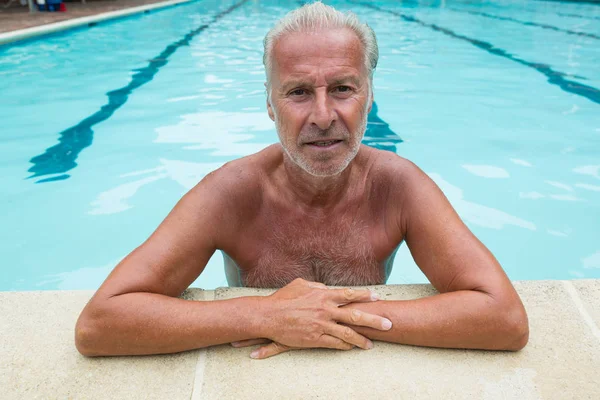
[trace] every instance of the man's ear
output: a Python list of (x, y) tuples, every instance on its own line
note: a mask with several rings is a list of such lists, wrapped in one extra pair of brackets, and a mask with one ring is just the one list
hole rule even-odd
[(267, 101), (267, 108), (268, 114), (271, 120), (274, 121), (275, 121), (275, 118), (273, 110), (269, 101), (268, 99)]
[(368, 110), (367, 114), (369, 114), (371, 112), (374, 100), (373, 92), (371, 91), (369, 102)]
[(267, 85), (267, 83), (263, 84), (265, 85), (267, 95), (267, 99), (266, 104), (267, 102), (267, 108), (268, 114), (271, 120), (275, 121), (275, 118), (273, 110), (270, 102), (270, 98), (269, 89)]

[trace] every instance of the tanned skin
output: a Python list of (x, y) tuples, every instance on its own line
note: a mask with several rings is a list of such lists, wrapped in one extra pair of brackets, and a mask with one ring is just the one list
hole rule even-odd
[[(435, 183), (413, 163), (396, 155), (359, 144), (373, 99), (369, 76), (364, 65), (362, 44), (353, 32), (346, 30), (328, 30), (319, 32), (287, 34), (275, 43), (267, 108), (277, 127), (281, 143), (227, 164), (206, 177), (183, 197), (151, 237), (116, 266), (83, 311), (76, 326), (76, 347), (86, 356), (172, 353), (226, 343), (242, 346), (266, 343), (252, 353), (252, 358), (266, 358), (291, 349), (324, 347), (344, 350), (373, 347), (372, 339), (421, 346), (498, 350), (520, 350), (528, 341), (528, 318), (517, 293), (496, 259), (466, 227)], [(416, 262), (440, 294), (410, 301), (383, 301), (370, 291), (326, 287), (386, 283), (396, 250), (405, 241)], [(200, 302), (177, 298), (200, 275), (216, 249), (224, 253), (230, 285), (280, 288), (271, 296)]]

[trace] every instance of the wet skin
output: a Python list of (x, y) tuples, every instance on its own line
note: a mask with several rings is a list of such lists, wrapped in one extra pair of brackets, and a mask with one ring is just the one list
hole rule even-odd
[[(528, 336), (527, 316), (518, 295), (495, 258), (465, 226), (435, 183), (414, 164), (392, 153), (360, 145), (373, 96), (362, 56), (362, 44), (351, 31), (332, 30), (283, 36), (275, 45), (267, 111), (276, 124), (280, 142), (252, 155), (231, 162), (206, 177), (181, 200), (153, 235), (115, 268), (83, 311), (76, 326), (76, 345), (80, 352), (88, 356), (169, 353), (231, 342), (244, 346), (266, 338), (271, 343), (253, 352), (254, 358), (264, 358), (295, 348), (326, 347), (346, 350), (356, 346), (366, 349), (373, 347), (372, 339), (423, 346), (501, 350), (517, 350), (526, 345)], [(368, 290), (329, 289), (323, 284), (337, 286), (383, 284), (388, 277), (396, 249), (405, 241), (416, 262), (440, 294), (422, 299), (403, 301), (381, 301)], [(218, 249), (224, 253), (228, 281), (231, 285), (281, 288), (271, 295), (209, 302), (192, 302), (177, 298), (202, 272), (209, 259)]]

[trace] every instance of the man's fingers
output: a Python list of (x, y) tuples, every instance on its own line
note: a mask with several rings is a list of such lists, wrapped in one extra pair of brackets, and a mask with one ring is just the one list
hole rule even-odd
[(345, 350), (351, 350), (355, 346), (337, 337), (329, 335), (322, 335), (319, 340), (318, 347), (334, 349)]
[(317, 282), (307, 281), (307, 285), (312, 288), (324, 289), (328, 289), (329, 288), (325, 285), (319, 282)]
[(270, 357), (290, 350), (290, 347), (280, 344), (276, 342), (272, 342), (272, 343), (266, 346), (261, 347), (253, 351), (250, 355), (251, 358), (256, 359), (262, 359)]
[(246, 347), (255, 345), (264, 344), (270, 343), (271, 341), (267, 339), (247, 339), (249, 340), (244, 340), (230, 343), (232, 346), (238, 348)]
[(333, 318), (336, 321), (344, 324), (368, 327), (384, 331), (391, 329), (393, 323), (388, 319), (377, 315), (366, 313), (357, 309), (340, 308), (334, 313)]
[(347, 288), (343, 289), (338, 289), (330, 290), (331, 295), (333, 299), (338, 305), (342, 305), (354, 302), (369, 302), (379, 300), (379, 295), (369, 290), (363, 289), (358, 289)]
[(346, 343), (351, 345), (351, 347), (356, 346), (366, 350), (373, 348), (373, 343), (367, 338), (361, 335), (348, 326), (344, 326), (336, 324), (330, 324), (325, 328), (325, 333), (333, 337), (341, 340)]

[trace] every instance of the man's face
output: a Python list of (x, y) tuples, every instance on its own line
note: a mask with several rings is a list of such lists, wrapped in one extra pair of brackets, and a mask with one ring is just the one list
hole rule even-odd
[(302, 169), (314, 176), (331, 176), (341, 173), (357, 154), (366, 126), (367, 115), (372, 105), (368, 75), (365, 69), (362, 51), (362, 44), (352, 30), (323, 30), (317, 33), (293, 33), (284, 36), (277, 41), (272, 53), (271, 96), (268, 106), (269, 116), (275, 121), (279, 138), (286, 153)]

